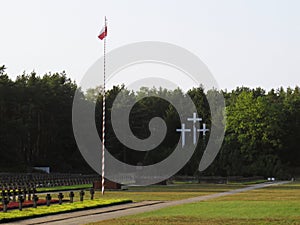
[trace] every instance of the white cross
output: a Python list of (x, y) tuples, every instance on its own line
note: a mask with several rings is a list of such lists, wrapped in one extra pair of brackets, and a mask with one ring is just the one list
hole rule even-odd
[(210, 131), (208, 130), (210, 129), (206, 129), (206, 125), (207, 124), (203, 123), (203, 128), (201, 129), (197, 129), (198, 132), (202, 132), (205, 137), (206, 132)]
[(192, 118), (187, 118), (188, 121), (193, 121), (193, 144), (196, 145), (197, 139), (196, 131), (196, 127), (195, 125), (197, 121), (202, 121), (202, 118), (197, 118), (197, 115), (194, 111), (193, 116)]
[(183, 122), (182, 125), (181, 129), (176, 129), (177, 132), (181, 132), (182, 140), (182, 149), (184, 147), (185, 143), (185, 132), (191, 132), (191, 129), (185, 129), (185, 125)]
[(193, 116), (192, 118), (187, 118), (188, 121), (193, 121), (194, 125), (197, 121), (202, 121), (202, 118), (197, 118), (197, 115), (194, 111)]

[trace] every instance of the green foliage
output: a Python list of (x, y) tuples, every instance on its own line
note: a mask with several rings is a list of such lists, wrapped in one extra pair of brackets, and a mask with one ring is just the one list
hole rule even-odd
[[(72, 105), (74, 95), (77, 85), (67, 77), (65, 73), (49, 73), (41, 77), (34, 72), (29, 74), (23, 73), (13, 82), (5, 72), (5, 66), (0, 66), (0, 166), (2, 171), (22, 171), (33, 166), (50, 166), (52, 171), (69, 172), (91, 172), (77, 148), (72, 129)], [(285, 178), (297, 175), (296, 171), (300, 171), (300, 91), (299, 87), (266, 91), (260, 88), (253, 89), (242, 87), (230, 92), (222, 91), (226, 101), (226, 136), (221, 150), (214, 162), (203, 174), (229, 176), (242, 175), (246, 176), (259, 175), (267, 177), (272, 176)], [(166, 89), (142, 88), (136, 92), (127, 90), (122, 86), (116, 86), (106, 92), (106, 126), (106, 147), (117, 159), (133, 165), (148, 165), (156, 163), (164, 159), (170, 155), (178, 143), (181, 134), (175, 131), (180, 125), (180, 117), (173, 105), (159, 97), (168, 97), (184, 109), (190, 108), (185, 105), (185, 100), (188, 95), (195, 104), (198, 113), (211, 128), (210, 107), (219, 106), (219, 101), (208, 105), (207, 97), (222, 94), (214, 89), (205, 91), (202, 86), (193, 88), (185, 94), (179, 89), (171, 91)], [(129, 122), (132, 132), (139, 138), (144, 139), (150, 136), (149, 122), (154, 116), (163, 118), (167, 126), (167, 135), (161, 144), (151, 151), (143, 152), (129, 149), (120, 142), (115, 135), (111, 123), (110, 112), (116, 96), (121, 93), (122, 102), (114, 106), (121, 109), (130, 107), (134, 101), (135, 103), (130, 113)], [(96, 103), (96, 123), (99, 134), (101, 133), (102, 107), (101, 86), (82, 93), (82, 100), (87, 104)], [(191, 159), (179, 173), (185, 175), (194, 175), (208, 140), (201, 138)], [(218, 111), (214, 119), (221, 119), (225, 112)], [(191, 112), (186, 112), (186, 117), (191, 116)]]
[(177, 200), (207, 195), (212, 194), (218, 192), (223, 192), (245, 187), (245, 185), (241, 184), (235, 184), (231, 185), (221, 184), (216, 185), (214, 184), (192, 184), (175, 184), (166, 186), (162, 185), (153, 185), (145, 187), (129, 187), (129, 191), (122, 191), (124, 192), (116, 191), (110, 191), (106, 193), (104, 197), (111, 198), (123, 198), (130, 199), (137, 202), (142, 201), (153, 200), (164, 201)]
[(77, 87), (76, 84), (69, 79), (64, 72), (61, 73), (47, 74), (42, 77), (37, 76), (35, 72), (28, 74), (24, 73), (14, 81), (10, 80), (4, 72), (4, 67), (0, 67), (0, 74), (0, 152), (1, 156), (0, 159), (1, 171), (23, 171), (32, 166), (50, 166), (53, 171), (64, 171), (68, 172), (85, 171), (91, 171), (85, 163), (78, 151), (72, 131), (72, 106), (74, 93)]
[(48, 187), (44, 187), (38, 188), (35, 190), (38, 192), (44, 192), (61, 191), (67, 191), (74, 190), (85, 189), (92, 188), (92, 184), (83, 184), (79, 185), (63, 186)]
[(242, 175), (249, 176), (253, 175), (274, 176), (281, 178), (287, 178), (293, 176), (291, 166), (292, 161), (294, 168), (300, 166), (299, 150), (295, 149), (299, 144), (299, 113), (299, 109), (288, 102), (292, 99), (296, 102), (299, 97), (299, 89), (297, 86), (294, 90), (288, 89), (286, 93), (282, 88), (276, 91), (272, 90), (267, 94), (260, 88), (254, 89), (238, 88), (230, 93), (224, 93), (227, 99), (226, 116), (227, 119), (225, 140), (218, 158), (215, 163), (220, 165), (219, 172), (224, 175)]

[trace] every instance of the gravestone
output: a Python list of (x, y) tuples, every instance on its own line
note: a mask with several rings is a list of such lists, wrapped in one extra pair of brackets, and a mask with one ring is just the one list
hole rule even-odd
[(37, 208), (37, 203), (39, 199), (40, 198), (36, 195), (33, 195), (33, 208)]
[(16, 189), (13, 189), (12, 194), (12, 201), (15, 202), (16, 202), (16, 197), (18, 193)]
[(80, 200), (82, 203), (85, 193), (82, 189), (80, 192)]
[(22, 195), (20, 195), (18, 196), (19, 206), (19, 210), (22, 211), (22, 206), (24, 205), (22, 205), (24, 201), (24, 199)]
[(94, 199), (94, 195), (95, 191), (94, 188), (91, 188), (90, 191), (90, 197), (92, 201)]
[(3, 212), (7, 212), (8, 202), (9, 204), (9, 198), (7, 198), (5, 197), (2, 202), (3, 202)]
[(73, 203), (74, 196), (75, 196), (73, 191), (71, 191), (69, 195), (70, 199), (70, 203)]
[(50, 206), (51, 200), (52, 198), (50, 194), (47, 194), (46, 197), (46, 205), (49, 206)]
[(59, 201), (59, 205), (63, 204), (62, 203), (62, 201), (64, 197), (64, 195), (60, 192), (58, 195)]

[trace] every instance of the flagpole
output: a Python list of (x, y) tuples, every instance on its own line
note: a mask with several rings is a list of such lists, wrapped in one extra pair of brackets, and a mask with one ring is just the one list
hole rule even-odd
[[(106, 105), (105, 107), (106, 97), (106, 88), (105, 86), (106, 78), (105, 74), (106, 70), (106, 37), (104, 37), (104, 55), (103, 59), (104, 73), (103, 92), (103, 106), (102, 113), (103, 111), (102, 124), (102, 195), (104, 195), (105, 189), (105, 151), (105, 111)], [(105, 33), (107, 28), (106, 29), (107, 24), (106, 17), (105, 18)]]

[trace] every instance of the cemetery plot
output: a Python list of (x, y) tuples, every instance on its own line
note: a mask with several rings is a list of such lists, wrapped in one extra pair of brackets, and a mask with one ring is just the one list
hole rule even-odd
[(131, 203), (132, 201), (131, 200), (123, 199), (109, 199), (111, 200), (103, 199), (96, 199), (94, 200), (86, 200), (83, 202), (66, 203), (61, 205), (58, 204), (49, 206), (41, 206), (37, 208), (31, 208), (33, 207), (23, 209), (22, 211), (16, 210), (10, 210), (6, 212), (0, 213), (0, 223), (14, 221), (18, 220), (23, 219), (38, 217), (47, 215), (51, 215), (63, 213), (89, 209), (109, 206), (121, 204)]
[(67, 186), (82, 185), (91, 184), (96, 181), (101, 180), (101, 177), (98, 175), (92, 175), (70, 174), (34, 174), (36, 173), (28, 174), (11, 174), (0, 174), (0, 187), (2, 190), (25, 189), (23, 188), (29, 189), (27, 188), (33, 189), (54, 187), (61, 186)]
[[(47, 195), (45, 200), (39, 199), (36, 194), (39, 192), (44, 192), (60, 190), (60, 191), (67, 190), (73, 190), (82, 189), (81, 194), (84, 195), (83, 189), (91, 188), (93, 183), (101, 177), (97, 175), (64, 174), (0, 174), (0, 199), (2, 203), (1, 208), (5, 213), (8, 210), (18, 208), (22, 210), (23, 207), (27, 207), (31, 206), (35, 208), (39, 205), (44, 204), (49, 205), (52, 203), (57, 203), (62, 204), (64, 196), (62, 193), (54, 199), (49, 195)], [(83, 195), (80, 200), (83, 201)], [(70, 197), (71, 201), (73, 202), (72, 197)]]
[[(8, 210), (13, 209), (18, 209), (19, 207), (19, 203), (17, 202), (10, 202), (7, 204), (7, 208)], [(21, 207), (25, 208), (32, 207), (34, 206), (34, 202), (32, 201), (28, 201), (28, 200), (23, 202), (23, 206)], [(43, 199), (39, 199), (36, 204), (36, 206), (46, 205), (47, 201)], [(59, 203), (59, 200), (57, 199), (52, 199), (50, 203), (53, 204)], [(4, 205), (0, 205), (0, 210), (2, 211), (4, 207), (2, 206)], [(68, 200), (64, 200), (62, 201), (69, 202)]]
[[(41, 199), (38, 195), (33, 194), (32, 197), (29, 193), (26, 198), (26, 192), (22, 192), (21, 190), (17, 196), (17, 198), (14, 194), (13, 197), (9, 197), (8, 193), (4, 191), (2, 191), (2, 200), (1, 198), (2, 203), (0, 206), (0, 211), (1, 209), (4, 213), (11, 209), (16, 209), (18, 208), (21, 212), (24, 207), (30, 207), (37, 208), (37, 206), (41, 205), (45, 205), (49, 206), (54, 203), (57, 203), (61, 205), (64, 202), (69, 202), (73, 203), (73, 198), (75, 195), (73, 191), (71, 191), (69, 195), (70, 199), (64, 199), (64, 195), (62, 192), (58, 193), (57, 198), (52, 198), (51, 194), (46, 194), (45, 198)], [(83, 200), (84, 192), (83, 189), (80, 193), (81, 203)], [(90, 191), (92, 194), (94, 191), (92, 188)]]
[[(47, 212), (53, 213), (63, 212), (67, 210), (77, 210), (78, 203), (76, 201), (80, 200), (81, 204), (78, 209), (82, 208), (97, 207), (104, 205), (123, 203), (123, 200), (103, 200), (100, 204), (98, 199), (94, 202), (86, 202), (87, 199), (93, 200), (94, 198), (95, 191), (92, 187), (94, 182), (102, 178), (98, 175), (65, 174), (41, 174), (37, 173), (29, 174), (9, 174), (11, 173), (3, 174), (0, 174), (0, 200), (2, 204), (0, 204), (0, 209), (3, 213), (2, 217), (5, 219), (10, 218), (14, 218), (14, 213), (17, 218), (23, 218), (24, 216), (22, 212), (25, 211), (38, 210), (34, 212), (27, 215), (42, 215), (47, 214)], [(52, 191), (58, 191), (74, 190), (69, 192), (62, 192), (55, 194), (51, 194), (47, 192)], [(58, 206), (56, 205), (64, 206), (62, 210), (56, 211), (58, 210), (52, 208)], [(52, 209), (48, 209), (44, 212), (39, 209), (41, 207), (47, 207)], [(85, 190), (89, 188), (88, 195), (85, 199)], [(46, 195), (37, 195), (38, 192), (46, 192), (46, 193)], [(74, 206), (69, 206), (65, 204), (74, 204)], [(80, 190), (76, 192), (77, 188)], [(20, 217), (16, 215), (21, 215)]]
[(91, 188), (87, 191), (83, 189), (77, 191), (73, 190), (68, 192), (50, 193), (41, 194), (37, 195), (37, 188), (36, 187), (45, 185), (48, 189), (55, 190), (56, 185), (67, 185), (71, 184), (74, 186), (62, 186), (63, 188), (74, 187), (84, 187), (88, 183), (92, 184), (94, 180), (98, 180), (100, 176), (79, 176), (76, 178), (71, 175), (63, 175), (24, 175), (23, 176), (17, 175), (10, 177), (2, 176), (2, 190), (0, 190), (1, 198), (0, 210), (2, 211), (0, 214), (0, 222), (6, 222), (14, 220), (46, 215), (80, 210), (101, 207), (118, 204), (122, 204), (131, 202), (131, 200), (125, 199), (109, 198), (111, 199), (100, 199), (98, 194), (98, 199), (94, 199), (95, 192), (94, 188)]

